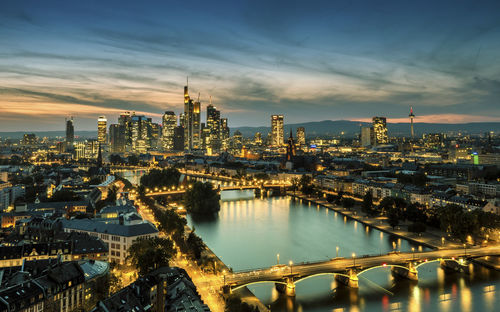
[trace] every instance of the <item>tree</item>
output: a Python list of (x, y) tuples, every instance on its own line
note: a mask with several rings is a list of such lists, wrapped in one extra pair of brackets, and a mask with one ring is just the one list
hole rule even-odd
[(186, 241), (187, 246), (193, 258), (197, 260), (201, 258), (201, 254), (205, 247), (205, 246), (202, 239), (194, 233), (194, 228), (193, 230), (189, 235)]
[(139, 157), (136, 155), (129, 155), (127, 158), (127, 163), (130, 165), (134, 166), (139, 164)]
[(172, 241), (166, 238), (154, 237), (155, 238), (137, 239), (129, 248), (129, 256), (127, 257), (136, 268), (140, 275), (144, 275), (160, 267), (169, 265), (170, 259), (174, 256), (175, 252)]
[(373, 207), (373, 200), (372, 193), (373, 192), (369, 191), (367, 192), (366, 192), (363, 198), (362, 209), (362, 211), (370, 215), (374, 214)]
[(348, 198), (343, 198), (342, 201), (342, 206), (348, 209), (353, 208), (355, 204), (355, 200), (351, 198), (347, 197)]
[(226, 312), (232, 312), (236, 311), (243, 312), (257, 312), (259, 311), (258, 307), (249, 305), (248, 303), (242, 301), (239, 295), (237, 294), (230, 294), (226, 300), (226, 304), (225, 309)]
[(301, 176), (299, 183), (302, 194), (303, 193), (307, 195), (308, 195), (312, 194), (314, 190), (314, 186), (312, 184), (312, 179), (309, 175), (305, 175), (305, 174)]
[(51, 202), (63, 202), (78, 201), (81, 199), (79, 195), (77, 195), (74, 191), (62, 189), (63, 190), (56, 191), (49, 200)]
[(110, 158), (110, 163), (115, 164), (120, 164), (124, 163), (124, 161), (120, 155), (116, 154), (112, 154), (111, 156), (110, 154), (109, 160)]
[(180, 173), (177, 169), (173, 168), (168, 168), (163, 170), (155, 169), (151, 170), (149, 173), (141, 177), (140, 184), (148, 188), (153, 188), (157, 187), (159, 188), (164, 187), (168, 187), (177, 186), (179, 182)]
[(218, 192), (213, 187), (212, 183), (206, 181), (205, 183), (197, 181), (185, 192), (184, 197), (184, 202), (186, 209), (189, 213), (196, 214), (212, 214), (217, 213), (220, 209), (220, 196)]
[(398, 224), (399, 224), (400, 218), (399, 214), (396, 208), (393, 208), (389, 210), (387, 214), (389, 224), (393, 229), (393, 231)]

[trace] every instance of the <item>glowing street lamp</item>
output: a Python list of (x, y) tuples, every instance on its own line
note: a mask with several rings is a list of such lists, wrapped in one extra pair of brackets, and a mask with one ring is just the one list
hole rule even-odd
[(355, 255), (356, 257), (355, 253), (352, 253), (353, 262), (353, 266), (355, 266)]
[(414, 260), (414, 256), (415, 248), (414, 247), (410, 248), (412, 249), (412, 260)]
[(338, 259), (339, 255), (339, 246), (336, 246), (336, 256)]
[(292, 276), (293, 271), (292, 267), (293, 269), (293, 263), (290, 259), (289, 263), (290, 269), (290, 273)]
[(278, 252), (277, 257), (277, 263), (279, 266), (279, 256), (280, 256)]

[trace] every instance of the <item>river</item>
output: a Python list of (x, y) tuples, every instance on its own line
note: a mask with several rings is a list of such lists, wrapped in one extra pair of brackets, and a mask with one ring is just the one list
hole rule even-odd
[[(306, 204), (288, 197), (254, 198), (252, 191), (223, 191), (221, 199), (221, 210), (215, 220), (194, 220), (188, 216), (188, 222), (212, 250), (230, 267), (235, 271), (270, 266), (277, 263), (277, 254), (281, 263), (312, 261), (336, 257), (338, 246), (339, 256), (350, 257), (354, 252), (357, 256), (365, 255), (383, 254), (394, 250), (411, 251), (411, 246), (418, 250), (427, 249), (365, 226), (358, 222), (352, 221), (335, 212), (319, 206)], [(326, 276), (312, 278), (296, 285), (296, 298), (291, 298), (279, 294), (271, 283), (249, 286), (250, 290), (265, 304), (271, 307), (272, 311), (454, 311), (494, 311), (496, 306), (500, 304), (500, 272), (490, 270), (478, 265), (471, 265), (471, 274), (445, 273), (436, 262), (419, 268), (419, 283), (396, 279), (391, 276), (389, 268), (375, 269), (360, 276), (359, 289), (351, 289), (338, 285), (332, 277)]]

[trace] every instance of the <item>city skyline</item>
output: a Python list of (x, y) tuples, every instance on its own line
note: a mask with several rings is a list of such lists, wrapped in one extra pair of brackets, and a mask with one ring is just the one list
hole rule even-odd
[[(289, 123), (339, 119), (367, 121), (376, 115), (387, 116), (389, 122), (408, 121), (408, 107), (413, 106), (416, 112), (415, 122), (464, 122), (499, 121), (498, 96), (500, 67), (495, 61), (500, 49), (499, 4), (492, 1), (479, 3), (447, 1), (404, 4), (393, 2), (343, 4), (339, 2), (318, 2), (313, 5), (255, 1), (237, 4), (190, 3), (181, 5), (152, 2), (149, 6), (133, 3), (113, 2), (66, 5), (62, 2), (50, 1), (42, 5), (34, 1), (30, 4), (9, 2), (1, 5), (0, 21), (1, 59), (0, 131), (61, 130), (61, 120), (73, 115), (80, 130), (95, 129), (95, 119), (102, 114), (113, 120), (123, 111), (134, 111), (160, 121), (165, 111), (183, 112), (182, 88), (188, 75), (193, 83), (192, 94), (201, 93), (201, 104), (207, 106), (212, 95), (214, 105), (229, 116), (230, 127), (267, 125), (270, 114), (285, 114)], [(187, 25), (181, 20), (187, 16), (192, 22)]]

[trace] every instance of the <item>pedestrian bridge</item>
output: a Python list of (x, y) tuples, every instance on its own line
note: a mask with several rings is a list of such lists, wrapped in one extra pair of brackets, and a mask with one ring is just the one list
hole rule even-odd
[(264, 283), (275, 283), (277, 289), (291, 295), (295, 295), (295, 284), (300, 283), (308, 279), (319, 276), (330, 275), (334, 276), (336, 280), (348, 286), (358, 288), (358, 276), (375, 269), (383, 267), (390, 267), (393, 274), (413, 280), (418, 280), (418, 272), (419, 268), (430, 263), (439, 262), (446, 269), (455, 271), (468, 272), (468, 260), (479, 257), (500, 255), (500, 246), (487, 247), (452, 249), (443, 249), (425, 252), (391, 253), (382, 255), (342, 258), (337, 258), (325, 261), (283, 265), (277, 265), (267, 268), (237, 272), (233, 274), (226, 275), (223, 289), (225, 293), (253, 284)]

